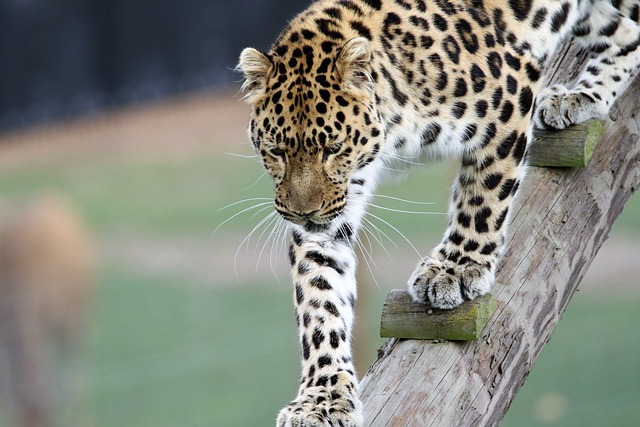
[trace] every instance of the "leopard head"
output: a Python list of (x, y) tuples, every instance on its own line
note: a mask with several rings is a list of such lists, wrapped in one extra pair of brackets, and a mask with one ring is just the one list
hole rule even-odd
[(245, 49), (240, 56), (239, 68), (245, 75), (244, 88), (247, 100), (252, 107), (249, 134), (254, 147), (261, 156), (265, 167), (275, 182), (275, 209), (287, 220), (304, 226), (308, 231), (325, 229), (344, 211), (347, 204), (350, 179), (354, 173), (370, 164), (378, 156), (383, 140), (383, 129), (375, 104), (375, 96), (370, 71), (371, 52), (368, 40), (359, 36), (333, 49), (309, 44), (277, 45), (267, 54), (252, 48)]

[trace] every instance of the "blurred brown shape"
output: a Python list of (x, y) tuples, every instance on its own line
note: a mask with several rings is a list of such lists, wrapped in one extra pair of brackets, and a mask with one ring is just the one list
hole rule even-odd
[(75, 211), (61, 197), (48, 195), (37, 199), (0, 220), (0, 384), (4, 398), (3, 407), (10, 417), (10, 425), (18, 427), (45, 427), (53, 425), (53, 404), (59, 391), (56, 381), (54, 356), (73, 359), (72, 354), (78, 347), (87, 325), (87, 313), (95, 281), (95, 255), (89, 234)]

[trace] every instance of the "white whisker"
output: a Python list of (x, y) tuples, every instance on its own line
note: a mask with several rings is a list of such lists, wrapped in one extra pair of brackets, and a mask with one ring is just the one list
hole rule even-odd
[[(212, 233), (212, 235), (216, 233), (223, 225), (240, 215), (244, 213), (267, 205), (271, 205), (271, 201), (268, 202), (260, 203), (245, 208), (228, 218), (217, 226)], [(260, 209), (263, 210), (265, 209)]]
[[(371, 252), (369, 252), (362, 241), (358, 238), (356, 239), (356, 243), (361, 252), (364, 261), (366, 265), (370, 275), (373, 280), (378, 288), (380, 289), (379, 281), (378, 283), (376, 276), (373, 271), (372, 265), (375, 267), (376, 271), (379, 271), (378, 267), (373, 257), (371, 245), (370, 240), (369, 243)], [(351, 249), (355, 252), (354, 248)]]
[(245, 191), (246, 191), (251, 189), (256, 186), (265, 175), (267, 175), (267, 172), (263, 172), (256, 180), (254, 183), (247, 187), (240, 190)]
[[(267, 241), (270, 239), (273, 232), (273, 225), (274, 227), (277, 221), (278, 217), (279, 216), (269, 215), (271, 219), (270, 219), (269, 223), (265, 226), (263, 230), (258, 237), (257, 236), (256, 243), (253, 251), (257, 251), (259, 245), (262, 238), (269, 228), (271, 225), (271, 229), (268, 234), (266, 240)], [(258, 259), (258, 263), (260, 259), (260, 257), (259, 256)], [(264, 245), (263, 247), (262, 251), (263, 249), (264, 251)], [(274, 213), (276, 212), (271, 212)], [(257, 269), (257, 264), (256, 267)]]
[(385, 161), (390, 161), (388, 160), (404, 163), (411, 165), (418, 166), (426, 166), (426, 164), (424, 163), (416, 162), (410, 159), (413, 159), (409, 157), (403, 157), (399, 155), (395, 154), (387, 154), (386, 157)]
[(388, 254), (388, 253), (381, 238), (380, 230), (373, 224), (365, 218), (363, 216), (361, 226), (365, 232), (365, 236), (369, 242), (369, 246), (372, 250), (371, 240), (370, 242), (369, 236), (374, 239), (383, 250)]
[(223, 154), (235, 157), (246, 159), (254, 159), (259, 158), (261, 157), (257, 154), (250, 155), (246, 155), (228, 152), (223, 152)]
[(391, 228), (403, 238), (417, 254), (421, 257), (421, 255), (414, 245), (411, 242), (407, 237), (394, 226), (387, 221), (367, 211), (366, 215), (368, 215), (380, 221)]
[[(359, 237), (355, 240), (362, 253), (365, 258), (365, 263), (367, 260), (367, 256), (371, 260), (373, 260), (372, 254), (373, 250), (373, 247), (368, 235), (365, 227), (361, 225), (362, 229), (358, 236)], [(366, 247), (365, 244), (364, 239), (366, 239)], [(369, 268), (369, 269), (371, 273), (371, 268)]]
[(385, 166), (381, 166), (380, 168), (384, 170), (396, 173), (400, 173), (407, 172), (401, 169), (398, 169)]
[[(344, 221), (343, 223), (348, 227), (355, 239), (355, 243), (360, 250), (362, 257), (373, 280), (378, 288), (381, 288), (376, 278), (372, 268), (372, 263), (377, 269), (377, 265), (375, 263), (371, 252), (366, 249), (359, 236), (360, 233), (356, 234), (351, 226), (348, 221), (344, 220), (344, 215), (340, 214), (337, 219), (339, 221)], [(353, 244), (350, 239), (346, 239), (347, 243), (351, 249), (354, 254), (356, 254), (356, 250)], [(371, 250), (371, 243), (369, 240), (369, 246)]]
[(288, 244), (287, 246), (289, 235), (289, 229), (290, 225), (286, 220), (282, 219), (280, 221), (281, 229), (280, 234), (281, 232), (281, 251), (288, 251)]
[(281, 240), (281, 225), (279, 220), (276, 220), (272, 228), (269, 238), (272, 239), (272, 242), (269, 253), (269, 264), (272, 272), (276, 277), (274, 270), (274, 262), (278, 262)]
[(446, 215), (446, 213), (440, 212), (434, 212), (412, 211), (390, 208), (374, 204), (370, 204), (371, 207), (374, 207), (382, 210), (394, 212), (398, 213), (409, 214), (430, 215)]
[(248, 251), (249, 249), (249, 241), (248, 241), (253, 233), (257, 231), (264, 223), (272, 219), (277, 213), (274, 211), (268, 214), (255, 225), (249, 233), (243, 240), (240, 244), (239, 249), (246, 241), (246, 247)]
[(267, 222), (271, 223), (273, 221), (273, 217), (278, 213), (274, 211), (264, 217), (263, 219), (259, 221), (242, 241), (238, 247), (235, 254), (234, 259), (234, 269), (238, 278), (237, 261), (239, 253), (242, 247), (246, 241), (247, 247), (247, 251), (248, 249), (249, 241), (253, 233), (261, 227)]
[(410, 204), (427, 205), (433, 205), (436, 203), (434, 202), (425, 202), (413, 201), (396, 197), (392, 196), (385, 195), (379, 194), (374, 194), (373, 197), (379, 198), (383, 198), (397, 201)]
[[(272, 217), (268, 224), (265, 227), (265, 229), (258, 238), (258, 243), (265, 231), (270, 228), (270, 231), (260, 251), (257, 259), (256, 264), (255, 272), (257, 273), (259, 264), (266, 247), (274, 235), (274, 231), (277, 227), (278, 221), (278, 216)], [(272, 271), (273, 273), (273, 266)], [(256, 248), (257, 250), (257, 244)]]
[(272, 246), (270, 256), (270, 266), (272, 273), (278, 282), (280, 283), (280, 279), (276, 273), (274, 266), (278, 259), (282, 259), (282, 255), (287, 238), (287, 223), (282, 217), (278, 217), (274, 230), (275, 238), (274, 243)]
[(249, 198), (234, 202), (227, 205), (218, 209), (218, 212), (239, 204), (248, 202), (253, 201), (263, 201), (267, 200), (271, 201), (272, 199), (273, 198), (261, 197), (255, 197), (253, 198)]
[[(371, 233), (365, 224), (361, 224), (361, 230), (362, 230), (359, 234), (357, 241), (361, 244), (361, 249), (366, 253), (371, 253), (373, 252), (373, 248), (371, 240), (369, 236)], [(364, 242), (360, 235), (362, 235), (367, 242), (366, 242), (368, 246), (368, 252), (364, 246)], [(375, 240), (375, 236), (371, 236), (374, 238)]]
[(257, 215), (266, 210), (272, 209), (273, 207), (271, 203), (267, 204), (269, 205), (263, 207), (257, 211), (253, 213), (251, 217), (250, 216), (250, 220), (253, 220)]
[(392, 239), (382, 230), (376, 225), (372, 222), (366, 218), (362, 218), (369, 226), (375, 230), (379, 237), (377, 238), (371, 234), (389, 256), (391, 258), (389, 253), (384, 245), (382, 241), (382, 236), (384, 236), (387, 240), (393, 244), (395, 248), (398, 248), (398, 246), (393, 239)]

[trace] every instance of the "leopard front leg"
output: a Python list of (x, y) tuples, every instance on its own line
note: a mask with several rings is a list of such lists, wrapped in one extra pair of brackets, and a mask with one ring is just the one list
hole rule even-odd
[(449, 224), (443, 240), (432, 252), (419, 263), (408, 283), (410, 293), (416, 301), (427, 302), (438, 308), (449, 309), (487, 293), (495, 280), (496, 265), (502, 250), (511, 201), (519, 186), (523, 173), (523, 162), (528, 140), (528, 124), (522, 123), (523, 130), (505, 130), (501, 132), (490, 126), (487, 131), (489, 144), (478, 150), (465, 154), (454, 187), (449, 215)]
[(302, 353), (302, 378), (297, 397), (279, 413), (277, 427), (321, 427), (336, 426), (355, 427), (361, 425), (361, 405), (357, 396), (357, 379), (353, 365), (350, 344), (356, 294), (356, 281), (355, 277), (356, 259), (348, 237), (342, 239), (336, 238), (323, 241), (321, 237), (304, 231), (296, 226), (292, 226), (292, 239), (290, 255), (294, 285), (294, 302)]

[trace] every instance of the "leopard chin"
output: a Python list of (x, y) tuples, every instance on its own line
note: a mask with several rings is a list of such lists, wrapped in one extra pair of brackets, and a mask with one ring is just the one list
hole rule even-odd
[(291, 213), (276, 209), (279, 214), (287, 221), (302, 228), (308, 233), (320, 233), (327, 232), (331, 229), (335, 219), (339, 215), (335, 215), (328, 219), (319, 218), (315, 215), (301, 215), (299, 214), (295, 215)]
[(317, 223), (313, 221), (310, 220), (303, 224), (302, 225), (302, 226), (306, 232), (311, 233), (320, 233), (327, 232), (331, 228), (331, 224), (330, 222), (326, 223)]

